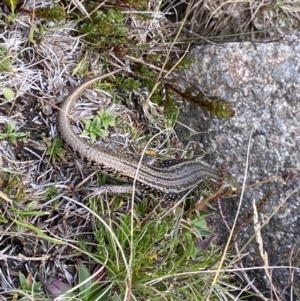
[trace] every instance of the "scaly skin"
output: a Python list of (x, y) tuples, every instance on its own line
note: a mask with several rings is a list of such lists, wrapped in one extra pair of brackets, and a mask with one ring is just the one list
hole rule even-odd
[[(91, 85), (96, 82), (120, 71), (116, 70), (105, 75), (95, 77), (85, 82), (74, 90), (61, 105), (57, 115), (57, 126), (59, 135), (78, 157), (87, 163), (104, 172), (112, 176), (132, 182), (136, 179), (136, 184), (141, 190), (153, 193), (156, 197), (163, 197), (168, 200), (173, 201), (181, 198), (187, 194), (203, 181), (203, 177), (208, 177), (217, 182), (220, 179), (218, 173), (200, 162), (193, 160), (186, 160), (172, 161), (164, 163), (159, 167), (151, 166), (126, 158), (119, 156), (102, 149), (97, 145), (91, 144), (77, 135), (73, 129), (70, 120), (70, 111), (75, 101), (80, 94)], [(224, 184), (234, 192), (238, 189), (232, 181), (225, 178)]]

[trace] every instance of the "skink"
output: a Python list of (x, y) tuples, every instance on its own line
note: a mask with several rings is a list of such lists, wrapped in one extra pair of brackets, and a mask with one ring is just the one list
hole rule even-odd
[(76, 155), (86, 162), (103, 172), (117, 178), (124, 179), (131, 182), (136, 178), (136, 183), (141, 190), (149, 192), (158, 197), (164, 197), (165, 199), (173, 201), (181, 198), (202, 182), (204, 177), (208, 177), (216, 181), (220, 180), (218, 173), (200, 162), (193, 160), (168, 161), (160, 166), (151, 166), (144, 163), (140, 164), (136, 161), (124, 157), (118, 156), (103, 149), (96, 145), (90, 143), (77, 135), (72, 126), (70, 120), (70, 113), (75, 101), (82, 92), (94, 83), (108, 76), (118, 72), (118, 70), (102, 76), (97, 76), (85, 82), (76, 88), (65, 100), (61, 105), (57, 115), (57, 124), (58, 132), (63, 141), (69, 146)]

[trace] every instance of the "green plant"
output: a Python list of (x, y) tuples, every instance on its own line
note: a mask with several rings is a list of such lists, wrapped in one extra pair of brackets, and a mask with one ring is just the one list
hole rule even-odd
[(12, 12), (13, 15), (14, 13), (14, 9), (15, 11), (16, 5), (17, 5), (19, 1), (17, 0), (3, 0), (4, 3), (9, 6)]
[(96, 275), (92, 275), (89, 269), (81, 262), (79, 262), (78, 266), (78, 280), (79, 292), (76, 298), (80, 297), (80, 300), (87, 301), (106, 301), (111, 293), (111, 289), (106, 289), (105, 282), (105, 272), (102, 265), (98, 265), (100, 270), (96, 271)]
[(0, 91), (1, 93), (1, 90), (3, 95), (6, 100), (10, 101), (15, 98), (15, 94), (13, 90), (7, 87), (0, 87)]
[(5, 184), (4, 192), (8, 194), (8, 195), (13, 194), (18, 202), (24, 198), (25, 192), (25, 187), (22, 183), (22, 180), (20, 176), (16, 174), (8, 174), (7, 181), (6, 186)]
[(9, 55), (8, 51), (3, 47), (5, 46), (0, 46), (0, 71), (3, 72), (9, 72), (11, 71), (12, 59)]
[(55, 163), (58, 157), (62, 158), (63, 156), (63, 144), (62, 140), (58, 137), (55, 137), (55, 138), (51, 140), (45, 137), (43, 137), (44, 142), (46, 143), (47, 147), (46, 155), (49, 155), (51, 159), (52, 163)]
[(22, 138), (23, 142), (29, 134), (29, 132), (17, 132), (16, 129), (16, 124), (14, 123), (8, 123), (6, 127), (6, 132), (2, 134), (0, 134), (0, 139), (7, 139), (7, 140), (15, 145), (17, 145), (17, 139), (18, 139)]
[(91, 19), (84, 22), (80, 27), (80, 33), (85, 34), (85, 38), (89, 41), (95, 43), (96, 47), (100, 48), (104, 47), (107, 48), (112, 46), (121, 45), (127, 40), (126, 35), (130, 29), (124, 24), (125, 15), (118, 10), (110, 8), (111, 9), (97, 11), (91, 15)]
[[(105, 279), (106, 287), (112, 282), (111, 292), (118, 292), (119, 299), (123, 300), (126, 293), (126, 284), (123, 280), (131, 278), (131, 293), (137, 300), (161, 300), (162, 296), (167, 300), (178, 300), (179, 296), (184, 296), (191, 300), (200, 300), (199, 295), (205, 295), (205, 284), (211, 276), (200, 271), (217, 260), (219, 253), (215, 250), (203, 251), (195, 242), (200, 236), (212, 234), (207, 228), (204, 216), (190, 223), (181, 224), (180, 219), (169, 217), (162, 218), (155, 214), (144, 219), (140, 219), (148, 210), (144, 203), (134, 205), (134, 218), (127, 214), (120, 215), (114, 220), (112, 211), (107, 226), (104, 221), (97, 223), (95, 234), (97, 250), (89, 247), (82, 242), (81, 247), (88, 252), (97, 253), (98, 262), (104, 264), (107, 275)], [(93, 211), (100, 211), (103, 216), (108, 215), (102, 202), (95, 201)], [(127, 269), (130, 261), (130, 270)], [(188, 280), (189, 287), (185, 286)], [(180, 208), (177, 212), (180, 216)]]
[(86, 118), (81, 118), (85, 125), (85, 128), (82, 134), (90, 137), (92, 142), (94, 142), (98, 136), (102, 138), (104, 138), (108, 136), (108, 132), (107, 131), (109, 126), (115, 126), (115, 122), (116, 116), (110, 113), (109, 111), (101, 109), (97, 112), (97, 116), (96, 116), (91, 120), (90, 120)]
[(28, 274), (27, 279), (22, 272), (19, 272), (19, 277), (20, 285), (23, 291), (24, 297), (19, 300), (27, 300), (29, 301), (31, 299), (28, 297), (26, 297), (26, 293), (27, 294), (30, 296), (34, 295), (35, 297), (35, 298), (42, 293), (42, 283), (40, 282), (36, 282), (31, 273)]
[(35, 13), (36, 17), (40, 18), (44, 18), (48, 20), (57, 21), (62, 21), (66, 19), (67, 15), (67, 14), (64, 7), (58, 4), (56, 4), (51, 8), (45, 7), (47, 8), (39, 8), (35, 9)]
[[(219, 118), (219, 119), (230, 118), (234, 116), (235, 112), (234, 112), (232, 103), (222, 100), (216, 97), (207, 97), (203, 92), (199, 91), (192, 86), (188, 88), (183, 92), (182, 92), (171, 84), (166, 82), (165, 87), (170, 90), (173, 91), (181, 97), (186, 101), (188, 101), (193, 104), (198, 106), (205, 112), (210, 114), (211, 116)], [(195, 95), (195, 91), (198, 93)]]

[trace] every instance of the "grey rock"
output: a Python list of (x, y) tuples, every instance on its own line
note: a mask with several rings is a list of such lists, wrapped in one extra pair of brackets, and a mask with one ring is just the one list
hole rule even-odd
[[(182, 121), (195, 130), (204, 133), (198, 136), (201, 142), (210, 153), (205, 160), (216, 166), (225, 161), (228, 162), (230, 172), (242, 183), (245, 169), (248, 143), (251, 147), (247, 180), (247, 185), (275, 177), (285, 176), (290, 179), (265, 184), (246, 192), (243, 199), (242, 211), (239, 215), (239, 224), (241, 225), (245, 216), (252, 211), (252, 200), (259, 202), (270, 189), (275, 192), (260, 211), (260, 218), (267, 219), (270, 215), (294, 189), (299, 189), (300, 143), (300, 35), (291, 35), (271, 43), (226, 43), (219, 46), (213, 45), (200, 46), (193, 49), (190, 54), (196, 61), (185, 73), (187, 80), (200, 89), (207, 91), (209, 96), (216, 96), (232, 103), (235, 111), (235, 116), (228, 120), (217, 120), (205, 115), (200, 109), (196, 111), (184, 106), (182, 114)], [(299, 264), (300, 260), (300, 204), (299, 191), (296, 191), (283, 205), (262, 231), (264, 248), (268, 255), (270, 266), (287, 266), (291, 265), (295, 268), (270, 269), (272, 283), (276, 288), (281, 300), (296, 300), (296, 293), (300, 294), (296, 284), (299, 280), (300, 272)], [(255, 285), (268, 297), (277, 299), (271, 289), (270, 282), (262, 268), (249, 273), (250, 279), (255, 279)], [(248, 267), (263, 265), (255, 238), (244, 252), (249, 252), (243, 263)], [(220, 201), (229, 224), (231, 224), (239, 202), (235, 199)], [(253, 224), (251, 220), (240, 229), (244, 236), (240, 243), (240, 249), (253, 233)], [(227, 237), (228, 233), (224, 228), (217, 230)], [(216, 229), (221, 224), (219, 215)], [(295, 293), (290, 293), (291, 286)]]

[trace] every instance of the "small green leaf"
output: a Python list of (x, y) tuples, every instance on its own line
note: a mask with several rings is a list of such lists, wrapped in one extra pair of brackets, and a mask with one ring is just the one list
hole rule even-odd
[(32, 230), (34, 232), (42, 238), (49, 242), (56, 244), (60, 244), (58, 245), (64, 244), (64, 242), (60, 240), (52, 238), (47, 235), (38, 228), (28, 223), (19, 221), (20, 220), (13, 220), (16, 224), (22, 227)]
[[(103, 285), (99, 283), (94, 281), (94, 280), (91, 276), (90, 272), (86, 266), (80, 262), (79, 261), (78, 268), (78, 283), (80, 284), (79, 288), (80, 294), (82, 299), (86, 301), (94, 301), (98, 300), (98, 301), (102, 300), (103, 301), (107, 300), (106, 296), (108, 296), (110, 292), (105, 292), (102, 297)], [(89, 278), (91, 278), (87, 281), (85, 281)]]
[(14, 137), (19, 138), (24, 137), (28, 135), (27, 133), (20, 132), (17, 132), (13, 133)]
[(118, 23), (120, 23), (124, 18), (125, 17), (124, 14), (120, 13), (118, 14), (116, 14), (115, 17), (115, 21)]
[(14, 123), (8, 123), (7, 126), (7, 134), (11, 134), (14, 130), (16, 126), (16, 124)]
[(91, 142), (95, 142), (95, 141), (97, 137), (95, 133), (91, 132), (90, 134)]
[[(78, 275), (79, 281), (78, 281), (80, 285), (79, 288), (79, 290), (81, 294), (81, 298), (86, 301), (89, 301), (90, 294), (93, 292), (93, 288), (95, 284), (91, 277), (91, 274), (87, 267), (80, 262), (78, 266)], [(89, 281), (85, 281), (89, 278), (91, 279)]]
[(40, 203), (36, 200), (34, 201), (32, 201), (26, 204), (26, 209), (31, 210), (35, 209), (38, 205)]
[(7, 88), (3, 88), (3, 94), (5, 98), (5, 99), (10, 100), (12, 100), (15, 96), (15, 94), (13, 90), (9, 88), (5, 87)]
[(36, 293), (38, 293), (42, 292), (42, 283), (40, 282), (35, 282), (32, 287), (32, 291)]
[(6, 219), (1, 215), (0, 216), (0, 223), (3, 223), (5, 224), (9, 221)]
[(85, 136), (89, 136), (90, 132), (87, 130), (83, 130), (82, 135)]
[(202, 215), (199, 218), (192, 220), (192, 225), (197, 229), (201, 236), (207, 236), (212, 235), (212, 233), (208, 228), (206, 219), (206, 215), (207, 216), (212, 214), (207, 213)]
[(28, 34), (28, 39), (30, 42), (31, 43), (34, 45), (36, 44), (36, 40), (34, 39), (35, 33), (36, 24), (35, 26), (34, 22), (30, 28), (29, 35)]
[(19, 279), (21, 287), (23, 290), (28, 290), (29, 288), (28, 283), (27, 285), (27, 280), (23, 273), (19, 272)]
[(101, 129), (99, 129), (98, 133), (99, 131), (99, 136), (102, 138), (104, 138), (108, 136), (108, 133), (105, 131)]
[(89, 130), (91, 125), (92, 121), (84, 117), (82, 118), (81, 119), (85, 125), (85, 129), (88, 130)]
[(10, 136), (9, 138), (8, 136), (8, 139), (12, 144), (17, 145), (17, 141), (15, 137), (14, 136)]
[(101, 125), (101, 119), (97, 117), (95, 117), (92, 121), (90, 128), (93, 129), (98, 129)]
[(17, 214), (24, 217), (40, 216), (46, 215), (50, 215), (50, 212), (42, 211), (16, 211)]

